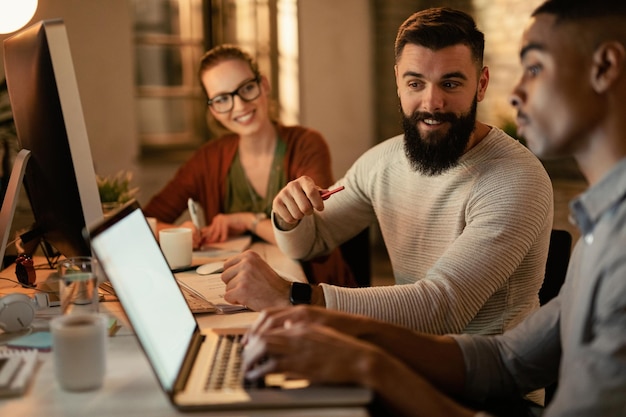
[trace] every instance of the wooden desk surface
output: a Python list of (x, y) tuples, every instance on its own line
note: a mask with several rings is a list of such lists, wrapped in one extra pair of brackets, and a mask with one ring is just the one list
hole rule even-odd
[[(116, 335), (107, 339), (107, 369), (103, 387), (95, 391), (76, 393), (63, 391), (58, 385), (54, 376), (52, 354), (48, 352), (39, 352), (39, 364), (31, 384), (24, 396), (12, 398), (0, 399), (0, 415), (15, 417), (31, 417), (35, 416), (58, 417), (83, 417), (140, 416), (163, 417), (187, 415), (199, 416), (276, 417), (288, 416), (299, 417), (335, 416), (340, 417), (368, 417), (366, 409), (360, 407), (271, 410), (250, 410), (227, 412), (203, 412), (183, 413), (174, 408), (160, 387), (154, 374), (131, 329), (124, 325)], [(259, 314), (254, 312), (245, 312), (229, 315), (204, 314), (196, 316), (201, 327), (237, 327), (249, 325)], [(32, 290), (19, 290), (15, 280), (14, 267), (11, 266), (0, 272), (0, 277), (12, 279), (14, 283), (0, 279), (0, 296), (15, 292), (23, 292), (32, 295)], [(37, 317), (33, 323), (34, 331), (46, 330), (50, 319), (59, 314), (59, 306), (38, 311)], [(123, 322), (123, 313), (118, 302), (102, 302), (101, 311), (118, 318)], [(9, 339), (10, 335), (0, 333), (0, 350)], [(48, 270), (38, 270), (38, 280), (42, 280), (52, 271)], [(289, 274), (297, 274), (297, 270), (290, 269)], [(291, 265), (288, 261), (283, 266)]]

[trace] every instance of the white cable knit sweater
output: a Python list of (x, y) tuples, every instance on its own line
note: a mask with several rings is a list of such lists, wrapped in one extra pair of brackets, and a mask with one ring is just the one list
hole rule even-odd
[(307, 259), (337, 246), (377, 220), (392, 263), (396, 285), (383, 287), (345, 288), (323, 284), (327, 308), (366, 315), (421, 331), (438, 334), (453, 333), (499, 334), (518, 323), (538, 306), (538, 292), (543, 280), (553, 214), (552, 184), (542, 165), (532, 153), (498, 128), (492, 128), (489, 134), (477, 145), (463, 156), (459, 165), (440, 176), (424, 176), (412, 170), (404, 153), (403, 136), (394, 137), (370, 149), (359, 158), (337, 185), (344, 185), (346, 189), (326, 201), (324, 210), (306, 218), (293, 230), (286, 232), (275, 229), (278, 245), (289, 257)]

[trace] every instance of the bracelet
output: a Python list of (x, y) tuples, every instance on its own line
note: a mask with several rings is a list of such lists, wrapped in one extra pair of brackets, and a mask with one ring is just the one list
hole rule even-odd
[(252, 223), (250, 227), (250, 231), (254, 234), (256, 234), (256, 228), (258, 224), (261, 220), (267, 219), (267, 217), (266, 213), (262, 212), (258, 213), (255, 213), (255, 218)]

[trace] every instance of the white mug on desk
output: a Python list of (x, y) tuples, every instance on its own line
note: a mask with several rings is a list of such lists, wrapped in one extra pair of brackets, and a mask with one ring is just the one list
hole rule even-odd
[(58, 382), (63, 389), (71, 391), (83, 391), (97, 389), (102, 386), (106, 367), (106, 316), (96, 313), (75, 313), (56, 317), (50, 321), (50, 329), (52, 336), (52, 344), (55, 374)]
[(163, 253), (171, 269), (176, 269), (190, 266), (192, 262), (193, 242), (192, 230), (188, 228), (170, 228), (159, 231), (159, 242)]

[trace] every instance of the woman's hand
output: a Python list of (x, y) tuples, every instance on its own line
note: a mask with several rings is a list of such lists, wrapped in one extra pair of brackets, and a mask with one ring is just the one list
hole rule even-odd
[(246, 232), (255, 219), (255, 215), (250, 212), (241, 212), (237, 213), (226, 214), (220, 213), (213, 218), (210, 225), (202, 229), (201, 234), (201, 245), (210, 243), (226, 241), (229, 237), (238, 236)]

